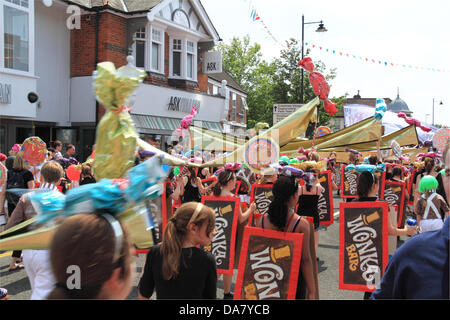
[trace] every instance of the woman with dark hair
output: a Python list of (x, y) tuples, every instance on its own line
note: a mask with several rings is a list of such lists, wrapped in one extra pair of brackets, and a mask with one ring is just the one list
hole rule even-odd
[(166, 226), (162, 243), (151, 248), (147, 256), (142, 276), (139, 283), (139, 299), (149, 299), (156, 289), (156, 299), (216, 299), (217, 270), (214, 256), (197, 247), (199, 245), (206, 246), (210, 244), (216, 233), (215, 228), (215, 214), (214, 210), (200, 203), (190, 202), (181, 205)]
[(212, 185), (208, 187), (204, 187), (201, 181), (200, 177), (198, 177), (196, 171), (197, 169), (193, 167), (189, 167), (188, 170), (187, 176), (183, 177), (184, 188), (182, 188), (181, 197), (182, 203), (193, 202), (201, 202), (201, 198), (202, 194), (206, 194), (212, 187)]
[(305, 185), (299, 187), (299, 193), (297, 213), (298, 215), (303, 216), (313, 217), (314, 221), (314, 229), (315, 247), (317, 252), (318, 246), (319, 236), (318, 229), (319, 231), (320, 222), (318, 206), (319, 199), (324, 189), (314, 175), (312, 169), (308, 168), (305, 173), (303, 180), (305, 181)]
[[(66, 219), (56, 231), (50, 247), (50, 257), (53, 273), (57, 282), (55, 288), (46, 299), (125, 299), (130, 293), (134, 277), (135, 265), (132, 259), (133, 249), (127, 232), (120, 222), (109, 214), (78, 214)], [(76, 270), (80, 276), (75, 282), (73, 279), (73, 275)]]
[[(275, 230), (283, 232), (287, 232), (300, 233), (304, 234), (302, 246), (302, 253), (299, 276), (296, 294), (296, 299), (307, 299), (311, 300), (315, 299), (315, 289), (313, 268), (313, 262), (311, 257), (310, 242), (310, 225), (308, 221), (295, 213), (295, 209), (298, 199), (298, 186), (294, 179), (282, 175), (274, 184), (272, 190), (274, 197), (273, 201), (270, 203), (268, 213), (258, 220), (257, 226), (266, 229)], [(306, 298), (306, 287), (308, 290), (308, 295)]]
[[(232, 192), (235, 188), (236, 176), (234, 171), (227, 169), (225, 169), (219, 173), (218, 178), (218, 182), (214, 185), (213, 190), (214, 196), (219, 197), (236, 197)], [(234, 268), (237, 268), (239, 259), (238, 259), (240, 251), (240, 245), (239, 245), (242, 241), (242, 230), (250, 214), (254, 212), (256, 208), (254, 201), (247, 210), (243, 213), (239, 205), (238, 227), (238, 231), (236, 233), (236, 248), (235, 257)], [(224, 292), (224, 299), (233, 299), (233, 293), (231, 293), (232, 275), (227, 275), (223, 274)]]

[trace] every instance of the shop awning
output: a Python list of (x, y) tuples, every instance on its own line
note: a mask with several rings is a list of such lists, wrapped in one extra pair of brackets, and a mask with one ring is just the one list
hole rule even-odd
[[(138, 132), (139, 132), (139, 129), (155, 130), (164, 131), (173, 131), (180, 127), (182, 119), (176, 118), (163, 117), (150, 115), (131, 114), (133, 121)], [(197, 127), (200, 123), (202, 127), (210, 130), (222, 133), (223, 131), (221, 126), (219, 122), (203, 121), (199, 121), (194, 119)]]

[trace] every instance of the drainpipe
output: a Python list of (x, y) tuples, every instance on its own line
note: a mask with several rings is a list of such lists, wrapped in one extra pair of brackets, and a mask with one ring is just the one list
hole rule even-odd
[[(98, 55), (99, 35), (99, 19), (100, 15), (98, 10), (97, 9), (95, 20), (96, 18), (95, 25), (95, 53), (94, 70), (96, 70), (98, 62)], [(96, 122), (96, 127), (97, 127), (99, 120), (99, 114), (98, 116), (99, 110), (99, 104), (96, 98), (96, 108), (95, 112), (96, 112), (95, 116)]]

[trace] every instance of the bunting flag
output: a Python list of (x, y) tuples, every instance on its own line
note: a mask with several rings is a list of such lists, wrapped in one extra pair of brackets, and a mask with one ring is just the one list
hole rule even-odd
[(280, 41), (276, 38), (264, 22), (260, 17), (251, 0), (246, 0), (244, 1), (249, 3), (250, 17), (251, 18), (253, 22), (258, 21), (260, 22), (263, 27), (265, 32), (267, 33), (267, 37), (271, 39), (281, 46), (285, 48), (286, 48), (286, 45), (285, 45)]
[(313, 44), (306, 42), (305, 45), (310, 49), (318, 50), (341, 57), (349, 58), (358, 60), (358, 61), (372, 64), (380, 66), (391, 67), (398, 67), (410, 70), (418, 70), (436, 72), (448, 72), (450, 71), (440, 68), (429, 67), (410, 65), (412, 64), (399, 63), (395, 63), (384, 59), (382, 60), (376, 59), (378, 58), (364, 57), (359, 55), (348, 53), (343, 50), (330, 49), (319, 45)]

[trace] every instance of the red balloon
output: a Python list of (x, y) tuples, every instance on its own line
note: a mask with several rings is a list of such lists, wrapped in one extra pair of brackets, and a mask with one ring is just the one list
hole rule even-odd
[(81, 172), (81, 170), (77, 170), (75, 165), (71, 164), (66, 170), (66, 174), (68, 178), (72, 181), (79, 181)]

